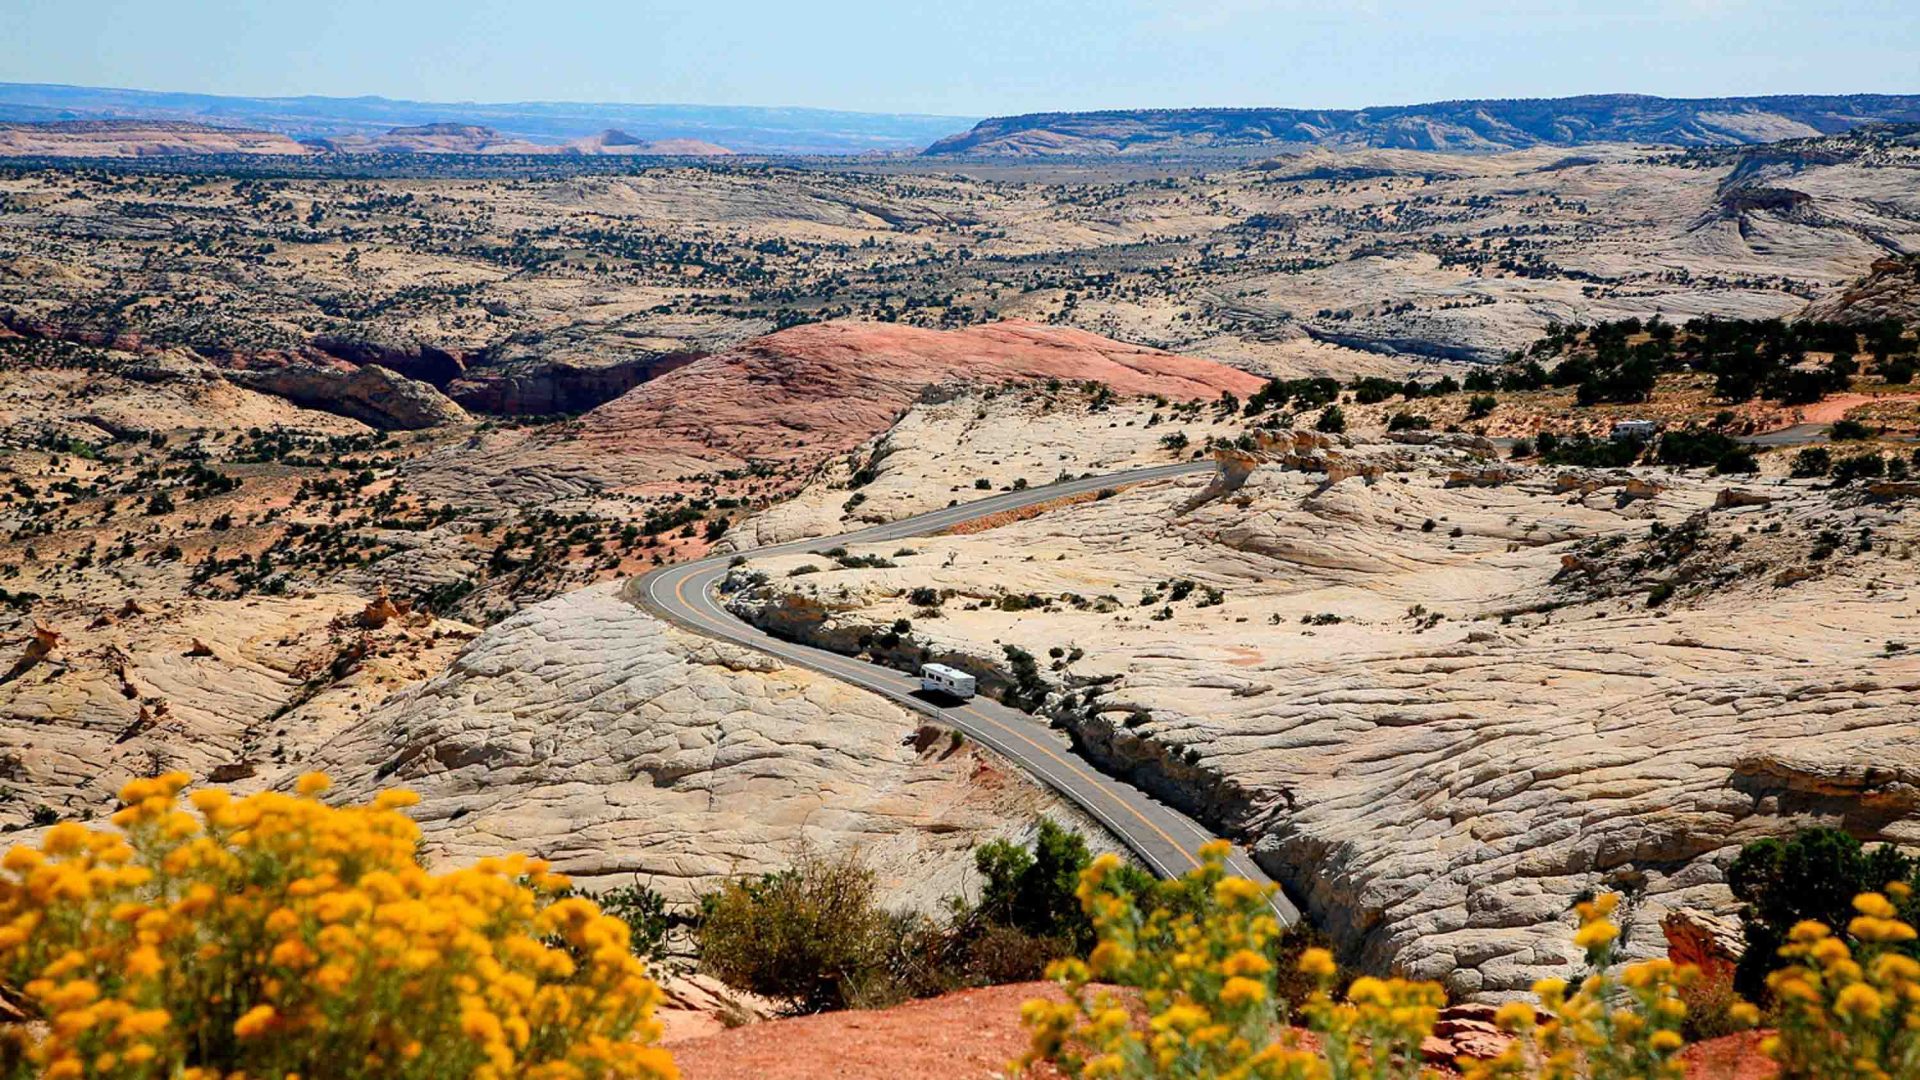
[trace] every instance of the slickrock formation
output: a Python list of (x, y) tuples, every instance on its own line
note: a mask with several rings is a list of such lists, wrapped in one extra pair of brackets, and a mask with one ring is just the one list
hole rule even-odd
[(282, 398), (236, 386), (205, 361), (176, 356), (142, 357), (110, 353), (118, 365), (92, 369), (15, 369), (0, 380), (0, 430), (28, 444), (44, 435), (96, 445), (112, 438), (154, 431), (271, 428), (322, 435), (345, 435), (368, 432), (364, 424), (332, 413), (300, 409)]
[(1161, 394), (1180, 400), (1217, 398), (1223, 390), (1243, 397), (1259, 389), (1264, 380), (1214, 362), (1121, 343), (1082, 331), (1014, 321), (943, 332), (906, 326), (839, 322), (796, 327), (701, 360), (648, 383), (584, 418), (581, 442), (611, 449), (640, 432), (728, 464), (842, 452), (890, 427), (925, 388), (949, 382), (982, 384), (1051, 379), (1103, 382), (1119, 395)]
[(941, 897), (970, 888), (972, 845), (994, 837), (1024, 835), (1036, 813), (1079, 820), (1007, 767), (948, 737), (913, 740), (918, 718), (878, 698), (757, 654), (671, 631), (622, 596), (620, 585), (609, 582), (529, 608), (488, 630), (442, 674), (396, 698), (313, 755), (312, 766), (329, 770), (352, 795), (401, 784), (421, 792), (427, 841), (434, 857), (458, 862), (503, 849), (534, 851), (588, 884), (620, 884), (637, 873), (674, 902), (685, 902), (726, 876), (789, 866), (802, 851), (858, 849), (879, 872), (890, 902), (931, 908)]
[(1867, 277), (1836, 296), (1810, 306), (1804, 317), (1856, 324), (1892, 319), (1907, 325), (1920, 324), (1920, 256), (1875, 261)]
[(418, 470), (419, 481), (430, 489), (490, 500), (552, 498), (628, 489), (682, 476), (764, 463), (806, 468), (851, 449), (887, 430), (929, 388), (1056, 379), (1065, 382), (1096, 381), (1123, 395), (1159, 394), (1178, 400), (1215, 399), (1224, 391), (1244, 398), (1265, 382), (1257, 377), (1215, 362), (1117, 342), (1086, 332), (1014, 321), (947, 331), (853, 321), (807, 325), (775, 333), (678, 367), (583, 416), (577, 425), (536, 435), (512, 430), (486, 436), (477, 455), (466, 450), (430, 457)]
[[(893, 568), (843, 569), (816, 555), (749, 563), (765, 580), (736, 594), (734, 610), (786, 634), (907, 664), (929, 658), (971, 669), (995, 692), (1013, 680), (1002, 645), (1027, 649), (1053, 691), (1048, 708), (1100, 760), (1248, 838), (1263, 862), (1360, 963), (1446, 981), (1457, 995), (1502, 999), (1571, 964), (1569, 902), (1584, 888), (1626, 891), (1626, 947), (1633, 956), (1665, 953), (1661, 919), (1682, 907), (1728, 913), (1721, 871), (1742, 842), (1816, 823), (1840, 825), (1865, 838), (1920, 842), (1919, 656), (1911, 647), (1920, 526), (1907, 504), (1765, 478), (1745, 484), (1774, 500), (1713, 508), (1723, 484), (1695, 473), (1590, 472), (1568, 488), (1547, 468), (1494, 478), (1472, 442), (1416, 446), (1305, 436), (1262, 450), (1237, 489), (1196, 478), (1135, 488), (979, 533), (918, 539)], [(895, 648), (883, 635), (902, 617), (911, 623)], [(1452, 487), (1456, 471), (1487, 480)]]
[(429, 384), (412, 379), (375, 364), (345, 368), (302, 365), (234, 370), (225, 373), (231, 380), (250, 389), (283, 397), (297, 405), (332, 412), (384, 429), (412, 430), (466, 422), (469, 418), (462, 408)]
[(86, 817), (108, 811), (119, 785), (131, 777), (180, 767), (197, 777), (254, 788), (295, 770), (310, 751), (359, 719), (391, 692), (438, 671), (476, 631), (460, 623), (417, 616), (391, 619), (377, 630), (362, 629), (359, 618), (365, 598), (337, 594), (305, 598), (129, 603), (113, 618), (90, 626), (61, 625), (55, 661), (29, 666), (0, 687), (0, 780), (12, 795), (0, 803), (0, 829), (22, 827), (36, 807), (45, 806), (65, 817)]
[(1077, 390), (1053, 393), (1040, 386), (992, 395), (970, 392), (917, 404), (884, 435), (823, 466), (820, 477), (796, 496), (745, 519), (726, 539), (725, 546), (737, 550), (794, 539), (835, 534), (936, 509), (1008, 489), (1022, 481), (1034, 486), (1068, 475), (1110, 472), (1183, 460), (1193, 450), (1170, 451), (1159, 440), (1177, 434), (1194, 448), (1215, 437), (1231, 440), (1239, 431), (1210, 407), (1191, 416), (1173, 417), (1140, 398), (1105, 404)]
[[(190, 184), (22, 169), (0, 181), (0, 323), (32, 337), (190, 348), (234, 366), (262, 366), (340, 349), (434, 383), (474, 410), (579, 411), (633, 385), (658, 356), (719, 350), (770, 330), (779, 318), (866, 318), (935, 327), (1011, 318), (1063, 325), (1275, 374), (1402, 375), (1440, 359), (1492, 360), (1531, 343), (1547, 324), (1653, 315), (1788, 316), (1866, 273), (1875, 260), (1920, 250), (1919, 145), (1858, 132), (1775, 147), (1668, 152), (1627, 144), (1469, 156), (1402, 149), (1326, 150), (1126, 185), (1127, 165), (972, 180), (931, 162), (924, 174), (666, 167), (603, 176), (583, 157), (575, 176), (556, 158), (513, 180), (434, 175), (478, 166), (423, 155), (403, 178), (288, 177), (264, 190), (236, 182)], [(357, 171), (349, 160), (314, 154), (300, 169)]]

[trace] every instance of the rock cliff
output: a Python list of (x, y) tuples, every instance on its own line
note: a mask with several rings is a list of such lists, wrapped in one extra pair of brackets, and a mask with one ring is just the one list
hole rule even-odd
[(226, 377), (240, 385), (259, 392), (276, 395), (304, 407), (337, 413), (382, 429), (412, 430), (466, 422), (469, 418), (462, 408), (428, 383), (409, 378), (375, 364), (344, 368), (292, 363), (285, 366), (226, 370)]

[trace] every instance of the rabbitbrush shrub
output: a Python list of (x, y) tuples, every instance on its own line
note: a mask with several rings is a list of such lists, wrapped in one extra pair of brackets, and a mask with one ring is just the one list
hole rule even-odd
[[(1445, 995), (1437, 984), (1361, 977), (1336, 998), (1334, 958), (1325, 949), (1306, 949), (1294, 965), (1316, 988), (1292, 1011), (1317, 1037), (1311, 1044), (1285, 1023), (1289, 1004), (1275, 1000), (1277, 926), (1262, 886), (1224, 874), (1226, 842), (1203, 847), (1201, 868), (1150, 893), (1118, 886), (1119, 859), (1103, 855), (1084, 871), (1078, 892), (1099, 941), (1086, 961), (1062, 960), (1050, 972), (1067, 993), (1067, 1001), (1033, 1000), (1022, 1008), (1032, 1042), (1024, 1063), (1051, 1062), (1069, 1076), (1297, 1080), (1392, 1080), (1427, 1075), (1418, 1050), (1435, 1025)], [(1900, 951), (1916, 934), (1897, 914), (1911, 890), (1897, 882), (1887, 892), (1857, 895), (1845, 931), (1854, 945), (1812, 919), (1795, 926), (1782, 953), (1789, 965), (1769, 977), (1777, 1032), (1760, 1044), (1789, 1078), (1908, 1078), (1920, 1076), (1920, 962)], [(1698, 969), (1660, 958), (1619, 968), (1614, 961), (1616, 893), (1577, 905), (1581, 925), (1572, 940), (1584, 951), (1589, 972), (1577, 981), (1545, 979), (1534, 986), (1538, 1002), (1503, 1005), (1497, 1020), (1515, 1039), (1497, 1059), (1460, 1062), (1467, 1080), (1617, 1080), (1684, 1077), (1686, 999), (1703, 978)], [(1138, 988), (1146, 1019), (1142, 1023), (1116, 995), (1095, 985), (1096, 980)], [(1754, 1005), (1738, 1001), (1726, 1009), (1732, 1024), (1751, 1027), (1760, 1019)]]
[(659, 1032), (649, 1017), (660, 993), (629, 950), (628, 927), (580, 897), (559, 898), (567, 881), (525, 856), (484, 859), (470, 868), (434, 875), (418, 865), (419, 830), (399, 809), (417, 800), (408, 792), (386, 792), (368, 806), (332, 808), (319, 801), (326, 777), (302, 777), (298, 795), (267, 792), (236, 800), (216, 788), (193, 793), (190, 813), (176, 802), (188, 777), (172, 774), (125, 785), (112, 832), (65, 823), (48, 830), (38, 847), (14, 846), (0, 861), (0, 980), (22, 992), (45, 1026), (15, 1030), (12, 1059), (0, 1074), (70, 1078), (515, 1078), (674, 1077), (668, 1053), (647, 1045)]

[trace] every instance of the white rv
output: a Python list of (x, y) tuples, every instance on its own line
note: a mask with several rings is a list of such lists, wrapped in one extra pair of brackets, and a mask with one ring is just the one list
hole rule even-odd
[(1659, 426), (1655, 421), (1643, 419), (1628, 419), (1614, 423), (1610, 432), (1610, 440), (1616, 442), (1626, 442), (1630, 441), (1649, 442), (1658, 434)]
[(976, 679), (970, 674), (941, 664), (928, 664), (923, 666), (921, 676), (922, 691), (939, 694), (962, 700), (972, 698), (976, 692)]

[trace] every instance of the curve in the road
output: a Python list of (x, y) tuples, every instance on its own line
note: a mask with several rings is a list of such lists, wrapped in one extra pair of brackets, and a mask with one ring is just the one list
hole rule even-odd
[[(716, 590), (735, 553), (661, 568), (629, 583), (627, 597), (663, 619), (696, 633), (751, 647), (884, 696), (961, 731), (1009, 759), (1094, 817), (1162, 877), (1174, 877), (1198, 865), (1194, 851), (1214, 835), (1187, 815), (1122, 780), (1101, 772), (1076, 753), (1065, 738), (1029, 715), (982, 696), (949, 708), (920, 695), (916, 676), (772, 636), (729, 614), (716, 598)], [(888, 541), (937, 532), (977, 518), (1087, 492), (1211, 471), (1211, 461), (1177, 463), (1078, 479), (1001, 494), (845, 534), (779, 544), (737, 553), (751, 558), (819, 551), (842, 545)], [(1231, 872), (1265, 883), (1271, 880), (1246, 853), (1236, 850), (1227, 862)], [(1275, 890), (1272, 907), (1285, 925), (1296, 921), (1299, 912), (1280, 890)]]

